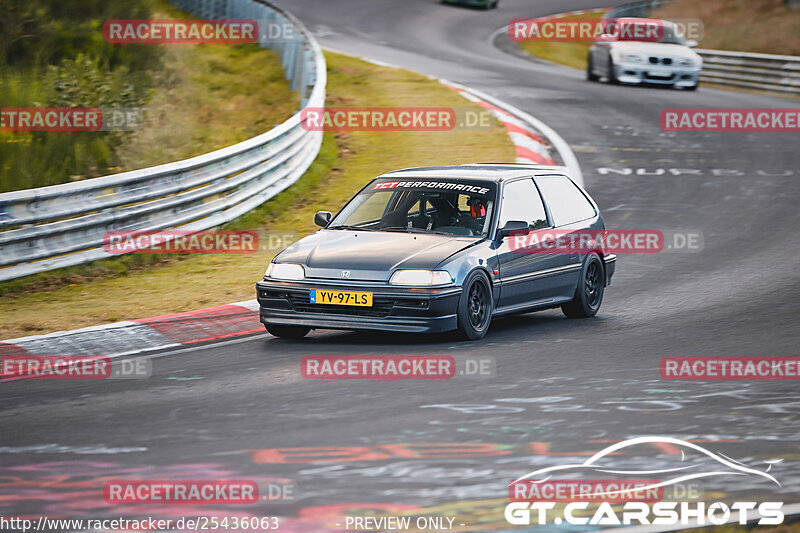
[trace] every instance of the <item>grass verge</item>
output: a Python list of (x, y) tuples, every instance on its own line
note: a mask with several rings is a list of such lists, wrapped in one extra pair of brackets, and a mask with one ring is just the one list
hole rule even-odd
[[(0, 338), (4, 339), (190, 310), (254, 298), (254, 282), (260, 279), (273, 253), (233, 256), (130, 256), (0, 284)], [(268, 231), (295, 231), (302, 235), (314, 232), (313, 213), (321, 209), (335, 211), (368, 180), (385, 171), (405, 167), (434, 164), (455, 164), (479, 161), (515, 161), (515, 149), (503, 127), (497, 122), (491, 129), (458, 129), (448, 132), (326, 132), (320, 155), (306, 174), (294, 185), (252, 212), (230, 224), (228, 228)], [(350, 57), (328, 53), (328, 105), (345, 107), (446, 107), (482, 110), (453, 91), (426, 77), (404, 70), (381, 67)]]
[[(521, 42), (519, 44), (521, 49), (533, 56), (553, 62), (579, 69), (585, 69), (589, 50), (591, 43), (579, 42)], [(564, 21), (583, 19), (599, 19), (603, 17), (603, 12), (590, 12), (577, 15), (571, 15), (559, 20), (566, 20)]]
[[(132, 170), (188, 158), (238, 143), (267, 131), (289, 118), (299, 107), (299, 95), (291, 90), (276, 51), (262, 49), (256, 44), (179, 44), (163, 44), (162, 69), (156, 76), (155, 89), (145, 109), (146, 118), (142, 127), (126, 136), (120, 150), (120, 166), (112, 171)], [(164, 3), (155, 18), (187, 18), (186, 14)]]
[[(703, 20), (704, 32), (700, 48), (785, 55), (800, 55), (800, 10), (788, 7), (784, 0), (754, 0), (746, 2), (739, 0), (707, 0), (700, 2), (693, 0), (673, 0), (653, 12), (650, 17), (667, 20), (696, 19)], [(579, 69), (585, 69), (590, 43), (552, 42), (524, 42), (520, 44), (521, 49), (536, 57)], [(592, 18), (602, 18), (601, 12), (567, 16), (564, 20)]]
[[(9, 23), (0, 34), (0, 107), (120, 107), (141, 110), (146, 118), (136, 131), (49, 131), (37, 132), (0, 129), (0, 192), (48, 186), (165, 163), (198, 155), (248, 139), (287, 119), (299, 107), (299, 96), (291, 91), (277, 53), (262, 49), (256, 44), (109, 44), (102, 39), (102, 21), (112, 19), (173, 19), (190, 17), (162, 0), (135, 0), (119, 3), (93, 3), (75, 10), (51, 14), (44, 0), (29, 0), (30, 20), (38, 23), (27, 29)], [(8, 53), (14, 61), (8, 64), (4, 62)]]
[(785, 0), (704, 0), (700, 2), (693, 0), (674, 0), (655, 11), (652, 16), (667, 19), (693, 18), (702, 20), (704, 24), (704, 35), (700, 44), (702, 48), (787, 55), (800, 55), (800, 10), (787, 7)]

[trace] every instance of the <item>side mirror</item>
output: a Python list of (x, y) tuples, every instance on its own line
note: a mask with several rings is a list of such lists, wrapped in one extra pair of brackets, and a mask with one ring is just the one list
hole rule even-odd
[(686, 44), (687, 44), (688, 47), (693, 48), (697, 47), (699, 45), (698, 41), (694, 40), (688, 40)]
[(330, 222), (332, 218), (332, 213), (325, 211), (320, 211), (315, 214), (314, 219), (315, 224), (323, 228), (327, 226)]
[(502, 239), (515, 233), (520, 233), (529, 231), (529, 226), (527, 222), (521, 221), (512, 221), (507, 222), (505, 226), (500, 229), (498, 233), (498, 238)]

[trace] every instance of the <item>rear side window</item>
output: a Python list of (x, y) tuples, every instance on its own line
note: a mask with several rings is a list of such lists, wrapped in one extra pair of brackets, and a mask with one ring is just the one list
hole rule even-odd
[(556, 227), (567, 225), (592, 218), (596, 215), (595, 209), (586, 197), (571, 180), (564, 176), (537, 176), (536, 182), (547, 204)]
[(502, 228), (508, 221), (523, 221), (528, 223), (530, 229), (547, 228), (547, 216), (540, 196), (531, 178), (508, 183), (504, 188), (498, 227)]

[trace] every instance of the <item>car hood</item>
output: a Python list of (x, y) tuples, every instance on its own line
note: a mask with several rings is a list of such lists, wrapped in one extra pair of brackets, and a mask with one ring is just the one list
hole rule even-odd
[(648, 55), (678, 58), (687, 58), (695, 60), (701, 57), (693, 50), (687, 46), (674, 44), (627, 41), (613, 42), (611, 45), (612, 50), (622, 54), (635, 54)]
[(336, 230), (321, 230), (296, 242), (276, 257), (277, 262), (303, 264), (308, 278), (343, 279), (343, 271), (349, 271), (348, 280), (387, 281), (395, 269), (433, 269), (445, 259), (480, 240), (473, 237), (451, 237), (443, 235), (396, 232), (379, 232)]

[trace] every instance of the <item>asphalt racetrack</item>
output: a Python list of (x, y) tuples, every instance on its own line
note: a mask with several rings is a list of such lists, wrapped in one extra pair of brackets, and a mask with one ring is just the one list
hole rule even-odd
[[(500, 98), (543, 120), (567, 140), (579, 160), (587, 188), (604, 211), (608, 227), (694, 231), (703, 234), (703, 251), (620, 255), (613, 282), (596, 319), (568, 320), (556, 310), (496, 320), (485, 339), (467, 344), (452, 337), (313, 331), (302, 343), (260, 335), (153, 355), (153, 379), (128, 381), (16, 381), (0, 386), (0, 515), (64, 517), (228, 515), (280, 516), (283, 532), (343, 531), (342, 516), (382, 514), (449, 515), (461, 531), (501, 531), (515, 529), (503, 519), (507, 484), (534, 469), (581, 460), (615, 441), (650, 435), (692, 440), (762, 471), (766, 460), (784, 459), (770, 469), (780, 486), (755, 476), (713, 478), (703, 483), (707, 496), (719, 499), (800, 502), (800, 391), (793, 381), (666, 381), (660, 378), (659, 361), (668, 356), (800, 356), (800, 271), (797, 267), (800, 178), (796, 133), (663, 133), (658, 118), (663, 108), (757, 108), (797, 106), (794, 101), (702, 87), (696, 92), (588, 83), (580, 71), (517, 57), (493, 46), (492, 34), (511, 20), (605, 5), (601, 2), (505, 0), (493, 11), (442, 5), (433, 0), (279, 0), (315, 33), (323, 47), (450, 79)], [(133, 475), (146, 479), (254, 478), (294, 484), (293, 497), (249, 506), (113, 506), (99, 498), (98, 482)], [(496, 362), (495, 377), (442, 380), (308, 380), (300, 376), (300, 360), (308, 355), (427, 355), (492, 356)], [(649, 446), (617, 457), (618, 465), (659, 467), (675, 460), (676, 448)]]

